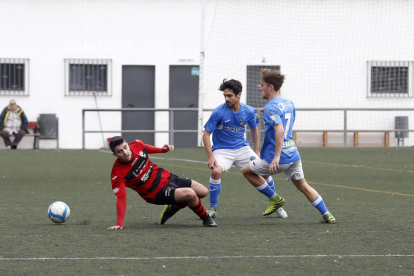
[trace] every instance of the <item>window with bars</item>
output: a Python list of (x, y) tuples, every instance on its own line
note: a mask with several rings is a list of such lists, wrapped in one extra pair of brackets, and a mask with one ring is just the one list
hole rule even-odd
[(28, 77), (29, 59), (16, 59), (0, 58), (0, 95), (20, 95), (27, 96), (29, 95), (28, 82)]
[(66, 75), (65, 96), (86, 96), (90, 95), (111, 96), (112, 91), (111, 90), (111, 60), (83, 59), (66, 59), (65, 62)]
[(412, 86), (413, 62), (405, 61), (372, 61), (368, 63), (368, 97), (412, 97)]

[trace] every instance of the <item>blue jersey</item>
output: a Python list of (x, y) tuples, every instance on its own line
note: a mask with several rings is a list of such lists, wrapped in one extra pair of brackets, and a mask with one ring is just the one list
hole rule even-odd
[(213, 143), (212, 150), (221, 149), (238, 149), (249, 145), (248, 141), (245, 138), (245, 129), (247, 123), (251, 129), (256, 128), (256, 124), (259, 123), (259, 118), (254, 108), (241, 102), (241, 106), (238, 112), (234, 112), (224, 103), (214, 109), (214, 110), (204, 127), (206, 131), (213, 134)]
[(265, 136), (261, 153), (261, 158), (265, 160), (266, 162), (271, 163), (274, 158), (275, 152), (275, 133), (274, 126), (278, 124), (282, 124), (284, 129), (284, 140), (279, 164), (288, 164), (296, 161), (300, 159), (300, 156), (298, 150), (292, 137), (292, 129), (295, 118), (295, 108), (292, 101), (279, 97), (274, 97), (265, 105), (264, 110)]

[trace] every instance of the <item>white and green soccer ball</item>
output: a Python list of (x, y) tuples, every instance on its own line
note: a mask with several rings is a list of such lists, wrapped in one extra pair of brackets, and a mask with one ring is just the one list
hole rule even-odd
[(67, 204), (61, 201), (56, 201), (49, 206), (48, 213), (49, 219), (56, 223), (62, 223), (66, 221), (69, 217), (70, 213), (70, 209)]

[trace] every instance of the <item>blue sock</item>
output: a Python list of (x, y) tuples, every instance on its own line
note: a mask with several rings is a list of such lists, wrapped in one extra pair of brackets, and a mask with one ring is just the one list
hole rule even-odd
[(318, 209), (321, 214), (323, 215), (329, 212), (328, 211), (328, 210), (321, 196), (318, 196), (312, 203), (313, 206)]
[(261, 186), (255, 188), (257, 189), (257, 190), (269, 198), (269, 199), (275, 196), (276, 194), (273, 190), (267, 183), (268, 182), (264, 182)]
[(274, 186), (274, 181), (270, 175), (269, 177), (265, 179), (268, 184), (270, 188), (272, 188), (275, 193), (276, 193), (275, 184)]
[(221, 179), (215, 180), (210, 177), (210, 183), (209, 187), (210, 193), (210, 207), (217, 207), (219, 196), (221, 189)]

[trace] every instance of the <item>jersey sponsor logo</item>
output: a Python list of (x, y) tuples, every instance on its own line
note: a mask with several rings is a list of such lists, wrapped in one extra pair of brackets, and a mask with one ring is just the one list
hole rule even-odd
[[(136, 177), (137, 177), (141, 174), (148, 164), (149, 163), (148, 158), (146, 161), (145, 159), (141, 162), (140, 166), (137, 167), (139, 168), (134, 169), (136, 170), (131, 173)], [(144, 164), (144, 166), (141, 165)]]
[(298, 148), (295, 146), (292, 147), (284, 149), (281, 150), (285, 153), (287, 153), (293, 151), (294, 151)]
[(223, 129), (223, 125), (221, 125), (216, 129)]
[(239, 122), (241, 126), (242, 125), (245, 123), (245, 119), (243, 118), (241, 118)]
[(272, 121), (276, 121), (277, 119), (277, 115), (273, 114), (274, 115), (270, 115), (272, 116), (270, 117)]
[(114, 188), (116, 189), (113, 189), (114, 194), (115, 193), (119, 192), (119, 188)]
[(140, 157), (138, 157), (138, 159), (131, 169), (125, 177), (126, 180), (129, 181), (140, 176), (141, 175), (143, 166), (151, 163), (149, 159), (148, 160), (147, 155), (144, 148), (144, 151), (142, 151), (139, 153)]
[(111, 179), (114, 180), (118, 177), (116, 176), (115, 176)]
[(139, 172), (139, 176), (141, 174), (148, 164), (149, 163), (148, 160), (147, 161)]
[(245, 129), (244, 125), (243, 127), (226, 126), (223, 129), (224, 131), (235, 132), (244, 131)]
[(150, 177), (152, 172), (153, 164), (151, 164), (151, 165), (146, 173), (142, 176), (140, 180), (143, 182), (146, 182)]

